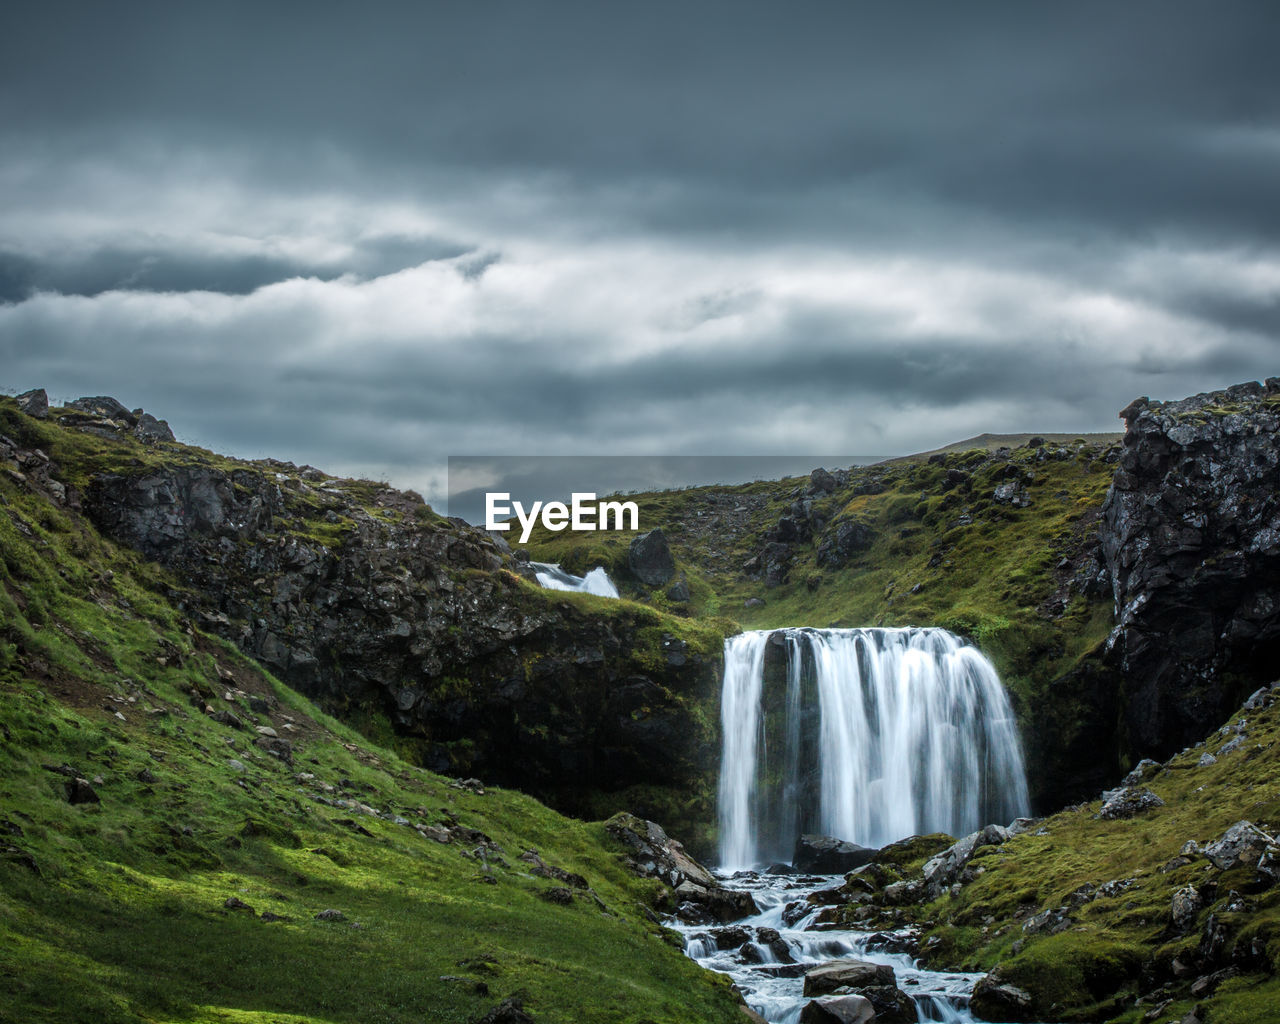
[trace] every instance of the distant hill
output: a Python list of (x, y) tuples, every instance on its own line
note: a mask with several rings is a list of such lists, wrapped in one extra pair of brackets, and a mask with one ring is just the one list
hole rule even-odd
[(1034, 438), (1041, 438), (1048, 444), (1061, 445), (1079, 441), (1092, 445), (1103, 446), (1121, 441), (1124, 432), (1095, 432), (1091, 433), (1028, 433), (1006, 434), (985, 433), (938, 448), (927, 451), (884, 460), (888, 462), (896, 462), (923, 459), (935, 454), (959, 452), (975, 449), (995, 450), (1002, 447), (1017, 448), (1025, 445)]

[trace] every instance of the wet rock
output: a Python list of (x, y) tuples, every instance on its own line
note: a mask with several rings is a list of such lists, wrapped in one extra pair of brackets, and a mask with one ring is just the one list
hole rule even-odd
[(977, 1018), (1002, 1024), (1021, 1024), (1038, 1019), (1033, 1010), (1033, 1003), (1030, 994), (1021, 988), (1003, 982), (993, 973), (984, 977), (976, 983), (969, 1007)]
[(875, 986), (885, 986), (896, 987), (896, 978), (892, 967), (867, 961), (851, 959), (829, 962), (810, 969), (805, 973), (803, 995), (807, 997), (828, 994), (840, 988), (859, 989)]
[(800, 1024), (874, 1024), (877, 1018), (875, 1008), (869, 1000), (860, 995), (840, 995), (812, 1000), (803, 1007), (799, 1019)]
[(793, 856), (793, 866), (799, 871), (820, 874), (843, 874), (870, 862), (877, 852), (875, 849), (863, 847), (834, 837), (806, 834), (798, 837)]
[(1148, 789), (1128, 786), (1103, 793), (1104, 804), (1096, 817), (1105, 820), (1119, 820), (1128, 819), (1145, 812), (1164, 805), (1164, 801)]
[(919, 1017), (914, 1003), (908, 995), (893, 985), (871, 986), (863, 988), (857, 993), (870, 1001), (875, 1010), (875, 1024), (917, 1024)]
[(740, 948), (752, 940), (752, 934), (747, 928), (740, 926), (735, 927), (716, 929), (711, 932), (712, 937), (718, 950), (731, 950)]
[(661, 586), (671, 580), (675, 571), (674, 559), (661, 529), (656, 529), (634, 537), (629, 547), (628, 564), (632, 574), (642, 582), (650, 586)]

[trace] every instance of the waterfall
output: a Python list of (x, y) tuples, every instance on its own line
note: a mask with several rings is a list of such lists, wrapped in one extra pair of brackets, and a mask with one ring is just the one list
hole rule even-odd
[(960, 837), (990, 822), (1004, 823), (1029, 812), (1023, 760), (1013, 712), (993, 665), (975, 648), (942, 629), (801, 629), (746, 632), (726, 640), (722, 699), (723, 751), (719, 792), (720, 860), (725, 869), (750, 867), (767, 860), (790, 860), (796, 835), (815, 831), (875, 848), (909, 835), (941, 831)]
[(568, 573), (555, 563), (529, 562), (530, 566), (534, 572), (537, 582), (544, 588), (566, 591), (581, 592), (619, 599), (619, 592), (603, 567), (597, 566), (582, 577)]

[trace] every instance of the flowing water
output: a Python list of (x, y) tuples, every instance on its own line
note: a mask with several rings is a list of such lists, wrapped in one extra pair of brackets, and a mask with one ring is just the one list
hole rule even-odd
[[(901, 941), (876, 933), (828, 929), (816, 921), (821, 909), (804, 903), (809, 891), (838, 886), (844, 879), (761, 874), (751, 870), (771, 861), (790, 861), (798, 834), (818, 833), (876, 848), (914, 834), (946, 832), (959, 838), (991, 822), (1006, 823), (1029, 812), (1023, 760), (1014, 715), (994, 667), (978, 650), (943, 629), (793, 629), (745, 632), (726, 641), (722, 702), (723, 747), (719, 793), (720, 863), (729, 885), (751, 890), (762, 913), (726, 929), (673, 923), (686, 937), (686, 953), (705, 966), (731, 975), (749, 1004), (773, 1024), (795, 1024), (807, 1000), (802, 994), (804, 971), (827, 961), (854, 958), (893, 966), (898, 987), (913, 999), (922, 1022), (975, 1021), (967, 1006), (978, 976), (920, 969)], [(738, 926), (750, 930), (745, 943)]]
[(726, 640), (722, 704), (723, 746), (719, 794), (720, 866), (726, 870), (750, 869), (771, 861), (789, 861), (799, 833), (820, 833), (874, 848), (910, 835), (942, 831), (960, 837), (991, 822), (1008, 822), (1029, 812), (1022, 755), (1014, 715), (994, 667), (979, 651), (943, 629), (796, 629), (746, 632)]
[(563, 570), (558, 564), (551, 563), (529, 562), (537, 581), (543, 588), (567, 591), (581, 592), (618, 599), (619, 592), (603, 567), (599, 565), (581, 578)]
[[(839, 930), (811, 930), (822, 907), (797, 908), (809, 891), (841, 885), (842, 876), (773, 876), (744, 872), (725, 880), (729, 886), (751, 890), (762, 913), (725, 927), (670, 922), (671, 926), (684, 934), (686, 954), (705, 967), (730, 975), (749, 1005), (773, 1024), (795, 1024), (808, 1000), (803, 995), (803, 971), (829, 961), (852, 958), (892, 966), (897, 986), (914, 1001), (921, 1023), (975, 1022), (967, 1004), (979, 974), (950, 973), (922, 970), (908, 953), (885, 951), (895, 947), (894, 933), (869, 933)], [(759, 938), (759, 929), (775, 929), (779, 934), (778, 943), (747, 942), (738, 946), (733, 931), (740, 926), (749, 929), (753, 941)]]

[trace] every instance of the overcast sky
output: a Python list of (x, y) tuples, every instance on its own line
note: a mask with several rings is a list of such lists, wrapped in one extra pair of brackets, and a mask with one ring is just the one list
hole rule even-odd
[(1117, 430), (1116, 412), (1138, 394), (1170, 399), (1280, 372), (1280, 5), (1215, 3), (533, 3), (33, 3), (0, 16), (0, 380), (10, 392), (44, 385), (56, 399), (105, 393), (169, 419), (179, 438), (247, 457), (270, 455), (438, 492), (448, 454), (784, 454), (809, 451), (903, 454), (986, 432)]

